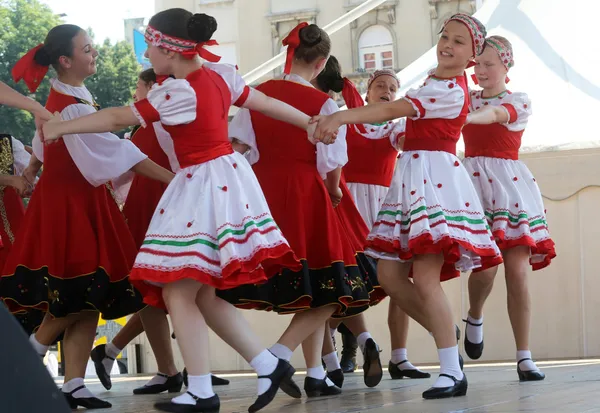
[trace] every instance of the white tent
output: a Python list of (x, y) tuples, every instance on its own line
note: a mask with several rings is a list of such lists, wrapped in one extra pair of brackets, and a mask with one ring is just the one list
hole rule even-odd
[[(533, 115), (523, 138), (523, 151), (534, 151), (583, 148), (600, 146), (600, 129), (597, 123), (600, 119), (600, 47), (597, 40), (597, 28), (600, 5), (600, 0), (485, 0), (475, 16), (485, 24), (489, 35), (498, 34), (507, 38), (513, 43), (516, 65), (511, 70), (509, 88), (514, 91), (522, 91), (528, 93), (532, 101)], [(399, 96), (403, 95), (408, 89), (420, 85), (430, 69), (436, 66), (436, 54), (434, 48), (399, 73), (402, 85)]]

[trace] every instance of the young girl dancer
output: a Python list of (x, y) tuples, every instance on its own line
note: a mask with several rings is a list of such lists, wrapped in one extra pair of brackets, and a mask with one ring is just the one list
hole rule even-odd
[[(340, 129), (336, 143), (328, 147), (317, 145), (317, 151), (307, 143), (299, 131), (253, 112), (241, 111), (231, 122), (229, 134), (246, 145), (250, 152), (248, 157), (253, 166), (275, 218), (294, 251), (301, 259), (304, 268), (299, 272), (285, 271), (264, 285), (243, 287), (221, 293), (231, 302), (243, 308), (273, 310), (282, 314), (296, 313), (285, 333), (271, 350), (280, 357), (289, 359), (296, 348), (302, 343), (308, 372), (304, 386), (308, 397), (340, 394), (340, 389), (327, 380), (321, 362), (321, 353), (326, 320), (333, 314), (343, 317), (363, 311), (368, 307), (374, 288), (366, 272), (376, 281), (375, 270), (362, 254), (362, 244), (353, 225), (364, 224), (353, 203), (343, 197), (340, 181), (341, 167), (346, 163), (345, 128)], [(268, 95), (285, 101), (310, 115), (335, 113), (339, 108), (328, 95), (317, 90), (310, 83), (324, 68), (331, 49), (331, 42), (327, 33), (315, 25), (300, 23), (283, 42), (289, 46), (284, 78), (266, 82), (257, 88)], [(372, 338), (365, 345), (374, 363), (379, 363), (378, 349)], [(369, 233), (365, 225), (363, 238)], [(301, 396), (288, 391), (291, 396)]]
[[(532, 109), (530, 100), (525, 93), (511, 92), (506, 86), (508, 72), (514, 64), (513, 48), (508, 40), (499, 36), (492, 36), (487, 39), (484, 53), (476, 58), (475, 77), (482, 90), (471, 92), (470, 112), (463, 133), (465, 144), (465, 157), (464, 164), (470, 175), (484, 208), (487, 219), (504, 260), (508, 302), (508, 313), (512, 326), (517, 349), (517, 370), (520, 381), (543, 380), (545, 376), (532, 361), (529, 349), (529, 335), (531, 315), (527, 275), (528, 263), (534, 271), (546, 267), (556, 255), (554, 243), (550, 238), (541, 193), (534, 178), (526, 165), (517, 159), (522, 137)], [(483, 350), (483, 306), (492, 289), (498, 266), (487, 269), (474, 271), (469, 278), (469, 290), (470, 308), (468, 313), (464, 344), (468, 357), (479, 360)]]
[[(438, 65), (420, 88), (409, 91), (404, 99), (390, 103), (380, 103), (337, 113), (331, 116), (316, 118), (319, 123), (316, 135), (332, 133), (343, 124), (376, 123), (407, 116), (404, 151), (396, 168), (391, 186), (369, 237), (368, 253), (379, 259), (378, 274), (385, 290), (410, 316), (429, 328), (436, 340), (442, 372), (433, 387), (422, 394), (424, 398), (441, 398), (465, 395), (467, 390), (467, 380), (459, 365), (458, 348), (449, 304), (440, 284), (440, 275), (444, 262), (454, 263), (457, 268), (464, 271), (501, 260), (498, 248), (493, 241), (475, 190), (466, 171), (455, 155), (455, 147), (468, 112), (468, 92), (464, 71), (471, 60), (482, 52), (485, 39), (485, 27), (473, 17), (463, 14), (455, 14), (445, 24), (437, 48)], [(412, 264), (414, 284), (407, 279)]]
[[(36, 333), (31, 335), (30, 342), (42, 357), (51, 344), (64, 332), (65, 376), (62, 391), (72, 408), (109, 408), (111, 404), (97, 398), (85, 387), (83, 379), (89, 353), (95, 334), (99, 313), (106, 319), (119, 318), (138, 310), (141, 305), (140, 297), (130, 284), (128, 276), (137, 251), (124, 219), (105, 184), (130, 169), (168, 183), (172, 178), (172, 174), (150, 161), (130, 142), (107, 133), (97, 134), (68, 135), (60, 142), (44, 146), (38, 136), (34, 137), (34, 154), (31, 158), (27, 174), (34, 177), (44, 161), (44, 170), (28, 206), (24, 220), (0, 277), (0, 293), (11, 312), (45, 312), (46, 316)], [(92, 96), (84, 85), (85, 79), (96, 72), (97, 51), (93, 48), (92, 41), (85, 31), (75, 25), (61, 25), (50, 30), (44, 42), (26, 54), (13, 69), (14, 80), (24, 79), (31, 90), (35, 90), (52, 64), (57, 73), (46, 106), (50, 112), (59, 112), (64, 119), (75, 119), (96, 111)]]
[(78, 131), (100, 131), (138, 124), (149, 126), (159, 119), (172, 138), (176, 157), (181, 168), (159, 202), (133, 270), (132, 277), (150, 303), (162, 291), (189, 374), (188, 392), (166, 403), (157, 403), (156, 407), (162, 411), (184, 412), (219, 411), (220, 401), (212, 390), (209, 366), (208, 326), (242, 355), (258, 373), (258, 399), (249, 409), (253, 413), (272, 401), (282, 381), (290, 379), (295, 371), (288, 362), (277, 358), (262, 346), (241, 314), (233, 306), (215, 296), (215, 288), (232, 288), (243, 284), (264, 282), (283, 268), (299, 269), (300, 265), (272, 218), (255, 176), (242, 156), (233, 152), (227, 137), (227, 116), (231, 104), (259, 111), (309, 130), (308, 116), (245, 85), (233, 66), (202, 62), (197, 55), (210, 60), (219, 60), (205, 49), (217, 27), (216, 19), (203, 14), (193, 15), (184, 9), (168, 9), (152, 17), (146, 31), (147, 54), (157, 74), (173, 74), (175, 78), (154, 86), (147, 98), (129, 107), (107, 109), (84, 119), (62, 123), (57, 120), (48, 122), (44, 128), (48, 138)]

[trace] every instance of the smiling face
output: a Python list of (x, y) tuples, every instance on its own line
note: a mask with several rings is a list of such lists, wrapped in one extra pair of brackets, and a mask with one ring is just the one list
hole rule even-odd
[(494, 47), (488, 45), (482, 54), (475, 59), (476, 65), (474, 69), (479, 85), (484, 89), (493, 89), (504, 83), (507, 75), (508, 71), (501, 61), (499, 56)]
[(444, 28), (437, 45), (437, 56), (439, 65), (446, 69), (455, 69), (466, 68), (467, 64), (473, 57), (472, 39), (469, 31), (466, 25), (457, 21), (450, 21)]
[(95, 74), (97, 70), (96, 61), (98, 56), (98, 52), (93, 46), (92, 40), (88, 34), (82, 30), (72, 39), (73, 49), (72, 56), (60, 56), (59, 61), (60, 69), (68, 72), (78, 78), (84, 79)]
[(397, 79), (392, 76), (388, 75), (381, 75), (374, 80), (369, 88), (366, 99), (368, 103), (388, 102), (396, 100), (396, 95), (398, 88), (398, 83)]

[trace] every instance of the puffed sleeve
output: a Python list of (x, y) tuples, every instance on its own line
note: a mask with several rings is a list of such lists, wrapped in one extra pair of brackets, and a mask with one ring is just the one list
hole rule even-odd
[(232, 141), (234, 138), (247, 145), (250, 147), (249, 152), (246, 156), (246, 158), (251, 165), (259, 161), (260, 155), (257, 145), (255, 132), (252, 124), (250, 111), (247, 109), (240, 109), (229, 124), (228, 131), (230, 141)]
[(532, 113), (532, 104), (527, 94), (523, 93), (513, 93), (504, 95), (501, 105), (507, 112), (509, 116), (509, 122), (504, 125), (511, 131), (521, 131), (525, 129), (527, 125), (529, 117)]
[[(97, 187), (122, 175), (138, 163), (147, 158), (130, 140), (120, 139), (112, 133), (88, 133), (84, 134), (72, 134), (63, 136), (63, 140), (70, 155), (80, 172), (90, 184)], [(96, 112), (92, 106), (81, 104), (75, 104), (67, 107), (61, 113), (61, 119), (66, 120), (72, 120)]]
[(250, 95), (251, 90), (249, 86), (247, 86), (243, 78), (239, 74), (236, 66), (228, 64), (205, 62), (204, 66), (214, 71), (220, 75), (228, 86), (231, 96), (231, 104), (237, 107), (242, 107)]
[(18, 140), (11, 136), (12, 143), (14, 164), (14, 174), (20, 177), (25, 169), (29, 164), (31, 156), (26, 150), (22, 142)]
[(159, 121), (166, 125), (174, 125), (187, 124), (192, 122), (196, 119), (197, 111), (197, 98), (196, 93), (187, 80), (169, 78), (161, 84), (155, 84), (148, 94), (147, 98), (133, 103), (131, 106), (136, 116), (143, 127), (151, 126), (155, 122)]
[(390, 135), (390, 142), (393, 147), (398, 151), (402, 150), (402, 144), (401, 139), (405, 136), (406, 124), (406, 118), (401, 118), (394, 124), (392, 132)]
[[(343, 167), (348, 161), (346, 135), (346, 124), (339, 129), (335, 143), (330, 145), (326, 145), (320, 142), (316, 144), (317, 150), (317, 168), (322, 178), (325, 179), (327, 173), (332, 171), (339, 167)], [(332, 99), (328, 99), (320, 110), (320, 115), (330, 115), (340, 110), (337, 105)]]
[(432, 119), (436, 118), (447, 119), (454, 119), (459, 116), (465, 103), (465, 94), (461, 86), (457, 83), (455, 79), (442, 79), (428, 78), (422, 86), (418, 88), (409, 90), (404, 99), (411, 103), (418, 114), (412, 120), (423, 119)]

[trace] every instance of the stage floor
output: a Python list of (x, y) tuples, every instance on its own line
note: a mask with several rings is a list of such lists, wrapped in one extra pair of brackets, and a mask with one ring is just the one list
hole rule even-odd
[[(518, 383), (515, 364), (466, 365), (465, 369), (470, 384), (467, 397), (433, 401), (424, 401), (420, 394), (429, 387), (433, 379), (392, 381), (385, 370), (383, 380), (376, 388), (368, 389), (364, 385), (361, 371), (346, 375), (343, 394), (337, 397), (295, 400), (280, 391), (274, 402), (262, 411), (267, 412), (304, 413), (338, 413), (355, 412), (384, 413), (491, 412), (554, 412), (558, 413), (577, 412), (600, 412), (600, 360), (579, 360), (538, 363), (547, 376), (545, 381), (534, 383)], [(88, 385), (98, 396), (111, 402), (114, 408), (102, 411), (108, 413), (156, 412), (152, 405), (157, 401), (168, 400), (174, 395), (134, 396), (131, 389), (144, 384), (149, 376), (121, 376), (113, 378), (113, 389), (106, 392), (97, 380), (87, 380)], [(256, 378), (246, 374), (222, 374), (231, 380), (230, 386), (214, 387), (221, 400), (221, 413), (245, 412), (254, 401)], [(295, 379), (302, 388), (304, 373), (296, 373)], [(434, 374), (437, 368), (426, 369)]]

